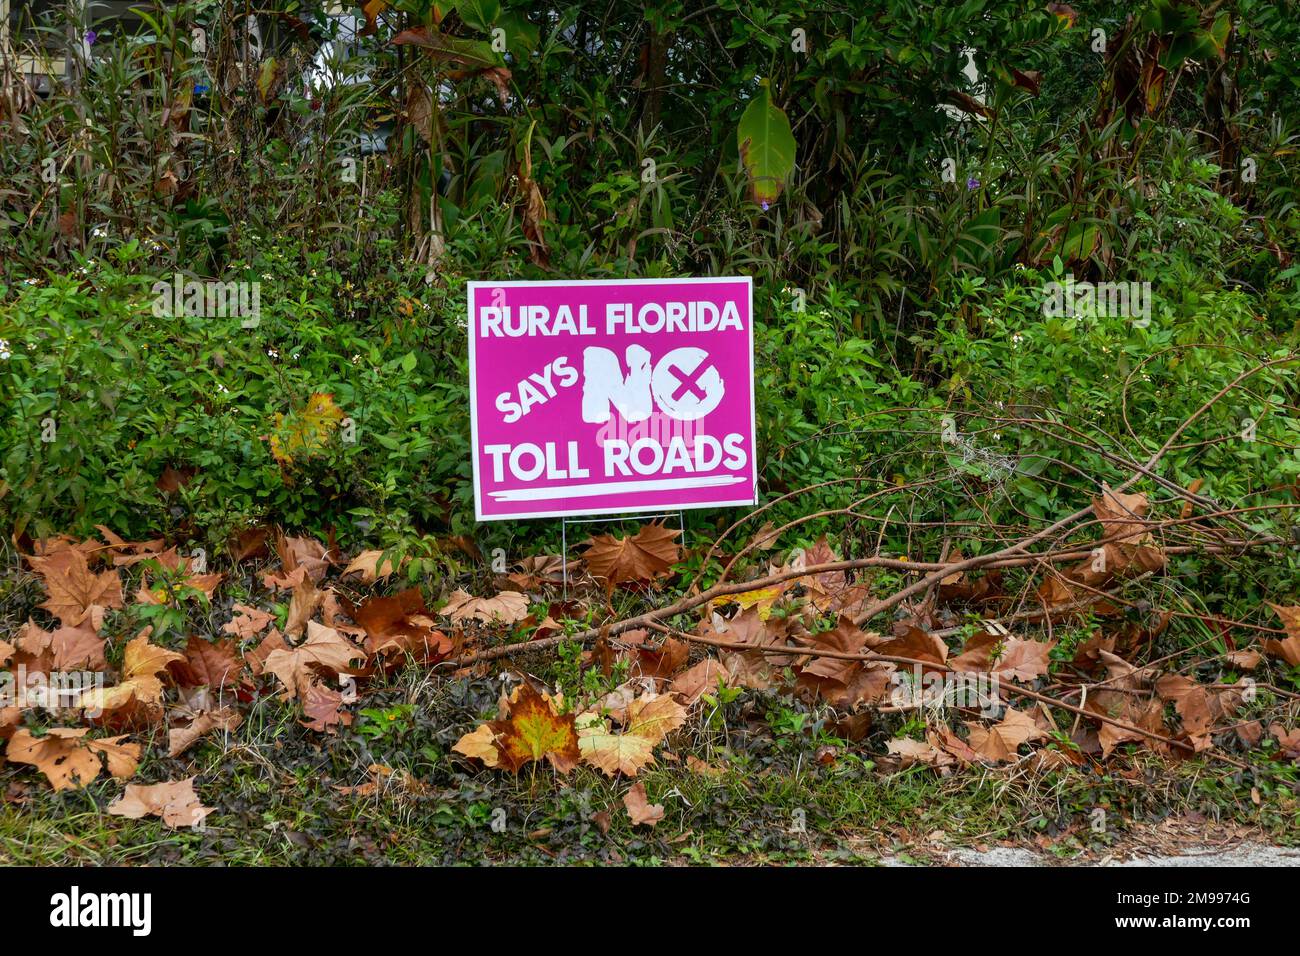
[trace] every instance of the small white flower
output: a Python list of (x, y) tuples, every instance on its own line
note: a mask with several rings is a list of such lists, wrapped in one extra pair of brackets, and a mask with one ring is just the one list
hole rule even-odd
[(7, 360), (11, 357), (11, 353), (8, 341), (6, 340), (0, 339), (0, 360)]
[(279, 357), (278, 350), (272, 348), (268, 348), (267, 351), (268, 356), (274, 359)]
[(227, 387), (219, 383), (217, 386), (217, 391), (223, 394), (228, 393)]

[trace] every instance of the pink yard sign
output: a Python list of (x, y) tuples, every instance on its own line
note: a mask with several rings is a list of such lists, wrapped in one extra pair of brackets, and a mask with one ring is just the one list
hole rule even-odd
[(756, 503), (753, 361), (752, 285), (749, 277), (654, 280), (470, 282), (468, 312), (472, 434), (476, 516), (480, 521), (744, 505)]

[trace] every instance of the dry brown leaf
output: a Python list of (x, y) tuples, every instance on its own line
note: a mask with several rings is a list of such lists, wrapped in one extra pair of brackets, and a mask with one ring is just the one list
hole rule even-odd
[(74, 628), (64, 626), (52, 632), (45, 632), (30, 619), (19, 632), (10, 653), (15, 667), (22, 666), (30, 673), (48, 673), (82, 670), (103, 671), (107, 666), (104, 654), (105, 641), (86, 625)]
[(43, 579), (49, 598), (39, 606), (56, 616), (67, 627), (76, 627), (87, 621), (94, 631), (101, 630), (105, 610), (123, 607), (123, 597), (119, 573), (115, 569), (97, 573), (91, 572), (85, 552), (76, 548), (68, 548), (49, 555), (29, 557), (29, 562)]
[(290, 646), (284, 639), (278, 630), (273, 628), (257, 647), (244, 653), (244, 657), (253, 675), (259, 677), (264, 673), (266, 660), (273, 651), (280, 650), (289, 650)]
[(234, 535), (228, 544), (228, 550), (233, 561), (237, 564), (251, 558), (263, 557), (268, 554), (267, 541), (271, 533), (271, 529), (259, 526), (245, 529)]
[(1219, 699), (1194, 681), (1182, 675), (1170, 674), (1161, 677), (1156, 683), (1156, 691), (1162, 700), (1173, 702), (1188, 736), (1194, 738), (1207, 738), (1213, 728), (1215, 718), (1221, 713)]
[(632, 776), (649, 764), (653, 763), (653, 750), (667, 735), (685, 722), (687, 714), (686, 709), (669, 695), (646, 694), (627, 704), (622, 733), (611, 732), (609, 721), (594, 712), (583, 713), (575, 719), (579, 748), (584, 760), (611, 776), (620, 772)]
[(265, 659), (264, 670), (275, 675), (284, 686), (283, 699), (292, 699), (304, 692), (316, 681), (318, 672), (323, 670), (333, 677), (349, 669), (353, 660), (364, 659), (365, 653), (335, 630), (313, 621), (307, 624), (307, 639), (300, 645), (271, 651)]
[(261, 632), (264, 628), (274, 620), (274, 616), (267, 612), (239, 603), (234, 603), (233, 610), (239, 615), (223, 625), (222, 632), (234, 635), (238, 639), (242, 640), (250, 638)]
[(1300, 762), (1300, 726), (1287, 731), (1279, 722), (1269, 725), (1269, 732), (1277, 738), (1281, 752), (1289, 759)]
[(1056, 642), (1042, 642), (1012, 638), (1007, 638), (1002, 652), (991, 669), (1001, 680), (1013, 680), (1028, 682), (1047, 675), (1050, 665), (1050, 653)]
[(289, 636), (297, 636), (301, 634), (320, 605), (323, 597), (322, 593), (310, 577), (305, 576), (294, 586), (283, 633)]
[(221, 697), (206, 686), (181, 691), (182, 702), (168, 713), (172, 725), (168, 732), (169, 756), (176, 757), (183, 753), (204, 736), (215, 731), (231, 733), (242, 724), (243, 718), (232, 706), (219, 704)]
[(1282, 606), (1270, 603), (1269, 607), (1273, 609), (1281, 619), (1288, 637), (1280, 640), (1268, 639), (1261, 642), (1262, 648), (1267, 655), (1281, 659), (1291, 666), (1300, 666), (1300, 606)]
[(970, 734), (969, 746), (982, 758), (996, 762), (1002, 762), (1013, 759), (1017, 756), (1019, 746), (1026, 743), (1047, 738), (1047, 734), (1028, 714), (1008, 707), (1003, 719), (997, 725), (987, 728), (975, 723), (967, 723)]
[(716, 693), (720, 683), (726, 685), (729, 676), (725, 666), (719, 661), (710, 657), (702, 660), (674, 678), (669, 687), (670, 692), (676, 695), (688, 706), (692, 705), (704, 695)]
[(353, 719), (352, 713), (344, 709), (347, 703), (342, 692), (319, 681), (311, 681), (302, 695), (304, 714), (308, 719), (301, 722), (306, 728), (320, 732), (337, 733), (337, 726), (350, 726)]
[[(1133, 695), (1114, 691), (1104, 690), (1088, 694), (1084, 708), (1095, 714), (1101, 714), (1145, 731), (1163, 734), (1163, 718), (1164, 704), (1159, 700), (1139, 701)], [(1122, 743), (1132, 742), (1159, 749), (1161, 745), (1137, 730), (1129, 730), (1108, 722), (1102, 722), (1098, 732), (1098, 741), (1102, 749), (1103, 756), (1107, 756)]]
[(127, 786), (124, 794), (112, 802), (108, 808), (108, 814), (134, 819), (139, 819), (148, 816), (158, 816), (171, 828), (199, 825), (214, 809), (202, 805), (194, 789), (194, 776), (183, 780), (147, 785), (132, 784)]
[(25, 729), (18, 729), (10, 739), (6, 751), (8, 761), (32, 765), (42, 772), (56, 791), (73, 788), (83, 788), (95, 780), (104, 768), (104, 760), (110, 775), (122, 780), (134, 774), (139, 763), (141, 748), (139, 744), (122, 744), (125, 735), (88, 740), (86, 728), (51, 728), (43, 737), (35, 737)]
[(366, 550), (357, 555), (347, 566), (342, 573), (342, 578), (356, 573), (364, 584), (372, 584), (385, 579), (394, 573), (395, 568), (391, 559), (382, 560), (384, 552), (380, 550)]
[(184, 652), (185, 660), (173, 666), (172, 670), (176, 676), (178, 684), (184, 687), (208, 686), (218, 693), (224, 688), (232, 688), (244, 682), (242, 675), (243, 666), (234, 641), (208, 641), (197, 636), (191, 636)]
[(449, 616), (453, 622), (459, 623), (471, 619), (490, 624), (512, 625), (524, 619), (528, 612), (528, 600), (522, 593), (510, 591), (502, 592), (491, 598), (476, 598), (461, 590), (456, 590), (439, 613)]
[(78, 704), (88, 714), (96, 723), (121, 725), (159, 722), (163, 713), (162, 702), (163, 686), (159, 676), (170, 664), (185, 661), (184, 656), (149, 643), (152, 627), (146, 627), (126, 645), (120, 682), (112, 687), (90, 689), (83, 693)]
[(533, 591), (546, 584), (554, 585), (563, 583), (565, 566), (564, 559), (559, 555), (529, 556), (515, 566), (518, 570), (507, 575), (507, 580), (523, 591)]
[(1133, 543), (1145, 543), (1151, 539), (1144, 520), (1151, 506), (1145, 493), (1128, 494), (1114, 491), (1103, 482), (1101, 495), (1093, 500), (1094, 511), (1103, 526), (1104, 537), (1118, 536), (1116, 542)]
[(664, 817), (665, 810), (663, 804), (650, 804), (643, 783), (637, 782), (626, 792), (623, 803), (634, 826), (643, 824), (653, 827)]
[(609, 721), (593, 711), (578, 715), (575, 724), (578, 736), (578, 746), (584, 761), (612, 777), (617, 773), (634, 776), (646, 766), (654, 763), (653, 752), (656, 743), (651, 738), (629, 733), (616, 733), (611, 730)]
[(398, 662), (408, 654), (421, 663), (435, 663), (445, 658), (452, 650), (452, 641), (434, 625), (418, 588), (412, 588), (393, 596), (371, 598), (355, 611), (353, 617), (366, 635), (364, 643), (367, 652)]
[(452, 748), (453, 751), (481, 761), (488, 767), (496, 767), (499, 763), (499, 749), (496, 744), (496, 734), (490, 722), (481, 725), (472, 732), (464, 735), (459, 740)]
[(625, 582), (649, 581), (666, 574), (679, 559), (680, 549), (675, 539), (681, 533), (658, 524), (642, 526), (633, 536), (621, 538), (606, 534), (587, 539), (583, 558), (593, 577), (605, 582), (608, 591)]
[(896, 636), (892, 639), (878, 644), (873, 648), (874, 652), (883, 656), (903, 657), (924, 662), (942, 665), (947, 661), (948, 648), (942, 639), (914, 625), (899, 622), (895, 627)]
[(111, 529), (101, 524), (95, 526), (107, 544), (106, 552), (113, 557), (114, 566), (120, 566), (122, 558), (138, 559), (154, 556), (161, 550), (164, 544), (164, 540), (160, 538), (141, 542), (129, 542), (116, 535)]
[[(861, 703), (873, 703), (883, 696), (890, 683), (890, 675), (895, 669), (893, 664), (874, 664), (861, 661), (826, 657), (812, 657), (803, 667), (798, 676), (798, 685), (807, 692), (821, 697), (837, 708), (848, 710)], [(817, 650), (839, 653), (861, 653), (873, 644), (883, 646), (881, 636), (872, 632), (864, 632), (847, 617), (841, 617), (835, 630), (817, 634), (802, 640)]]
[(288, 537), (278, 534), (275, 540), (275, 550), (281, 561), (282, 573), (264, 575), (264, 582), (267, 587), (292, 588), (306, 576), (319, 584), (333, 562), (331, 551), (317, 540), (303, 537)]
[(950, 766), (956, 763), (956, 759), (931, 741), (919, 741), (909, 738), (894, 738), (887, 742), (887, 752), (891, 755), (898, 757), (902, 766), (908, 766), (915, 763), (921, 763), (938, 768)]

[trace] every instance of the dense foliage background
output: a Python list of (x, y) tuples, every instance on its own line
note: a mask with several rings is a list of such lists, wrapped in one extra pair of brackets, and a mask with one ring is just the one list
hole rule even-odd
[[(1300, 20), (1294, 2), (965, 3), (695, 2), (628, 4), (402, 0), (350, 8), (365, 28), (350, 40), (318, 2), (258, 4), (261, 57), (250, 57), (244, 2), (141, 3), (139, 30), (99, 21), (88, 58), (45, 99), (30, 95), (7, 58), (0, 107), (0, 525), (33, 536), (106, 524), (125, 534), (158, 531), (220, 548), (239, 530), (267, 522), (431, 555), (441, 534), (471, 531), (463, 283), (471, 279), (750, 273), (756, 278), (762, 481), (765, 496), (850, 477), (790, 501), (791, 515), (843, 506), (861, 493), (945, 473), (929, 490), (878, 502), (936, 530), (929, 544), (876, 519), (834, 524), (845, 547), (936, 548), (949, 524), (1047, 521), (1125, 471), (1238, 373), (1295, 348), (1298, 296), (1295, 131)], [(1248, 397), (1217, 404), (1167, 460), (1170, 477), (1226, 501), (1291, 501), (1299, 468), (1293, 366), (1281, 364), (1254, 377)], [(174, 274), (261, 282), (261, 321), (152, 315), (152, 284)], [(1151, 324), (1118, 317), (1044, 317), (1044, 285), (1066, 278), (1151, 282)], [(68, 28), (59, 9), (15, 19), (10, 54), (41, 46), (59, 59)], [(329, 89), (306, 80), (322, 38), (346, 49)], [(351, 442), (311, 415), (321, 393), (355, 426)], [(386, 154), (359, 149), (362, 134), (390, 132)], [(963, 446), (940, 441), (945, 414), (970, 438)], [(1081, 429), (1088, 441), (1072, 443), (1036, 419)], [(511, 540), (517, 527), (478, 529), (493, 544)], [(698, 514), (693, 525), (724, 527), (731, 515)], [(1258, 441), (1238, 441), (1244, 419), (1258, 422)]]

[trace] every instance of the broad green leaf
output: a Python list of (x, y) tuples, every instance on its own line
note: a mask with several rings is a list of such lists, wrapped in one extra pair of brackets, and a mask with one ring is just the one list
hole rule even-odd
[(750, 191), (753, 201), (765, 207), (777, 198), (794, 167), (796, 155), (796, 145), (787, 115), (772, 102), (768, 80), (763, 79), (757, 93), (746, 108), (737, 127), (737, 143), (742, 161), (750, 178)]
[(460, 0), (456, 5), (457, 11), (464, 22), (473, 29), (487, 33), (496, 22), (502, 12), (498, 0)]

